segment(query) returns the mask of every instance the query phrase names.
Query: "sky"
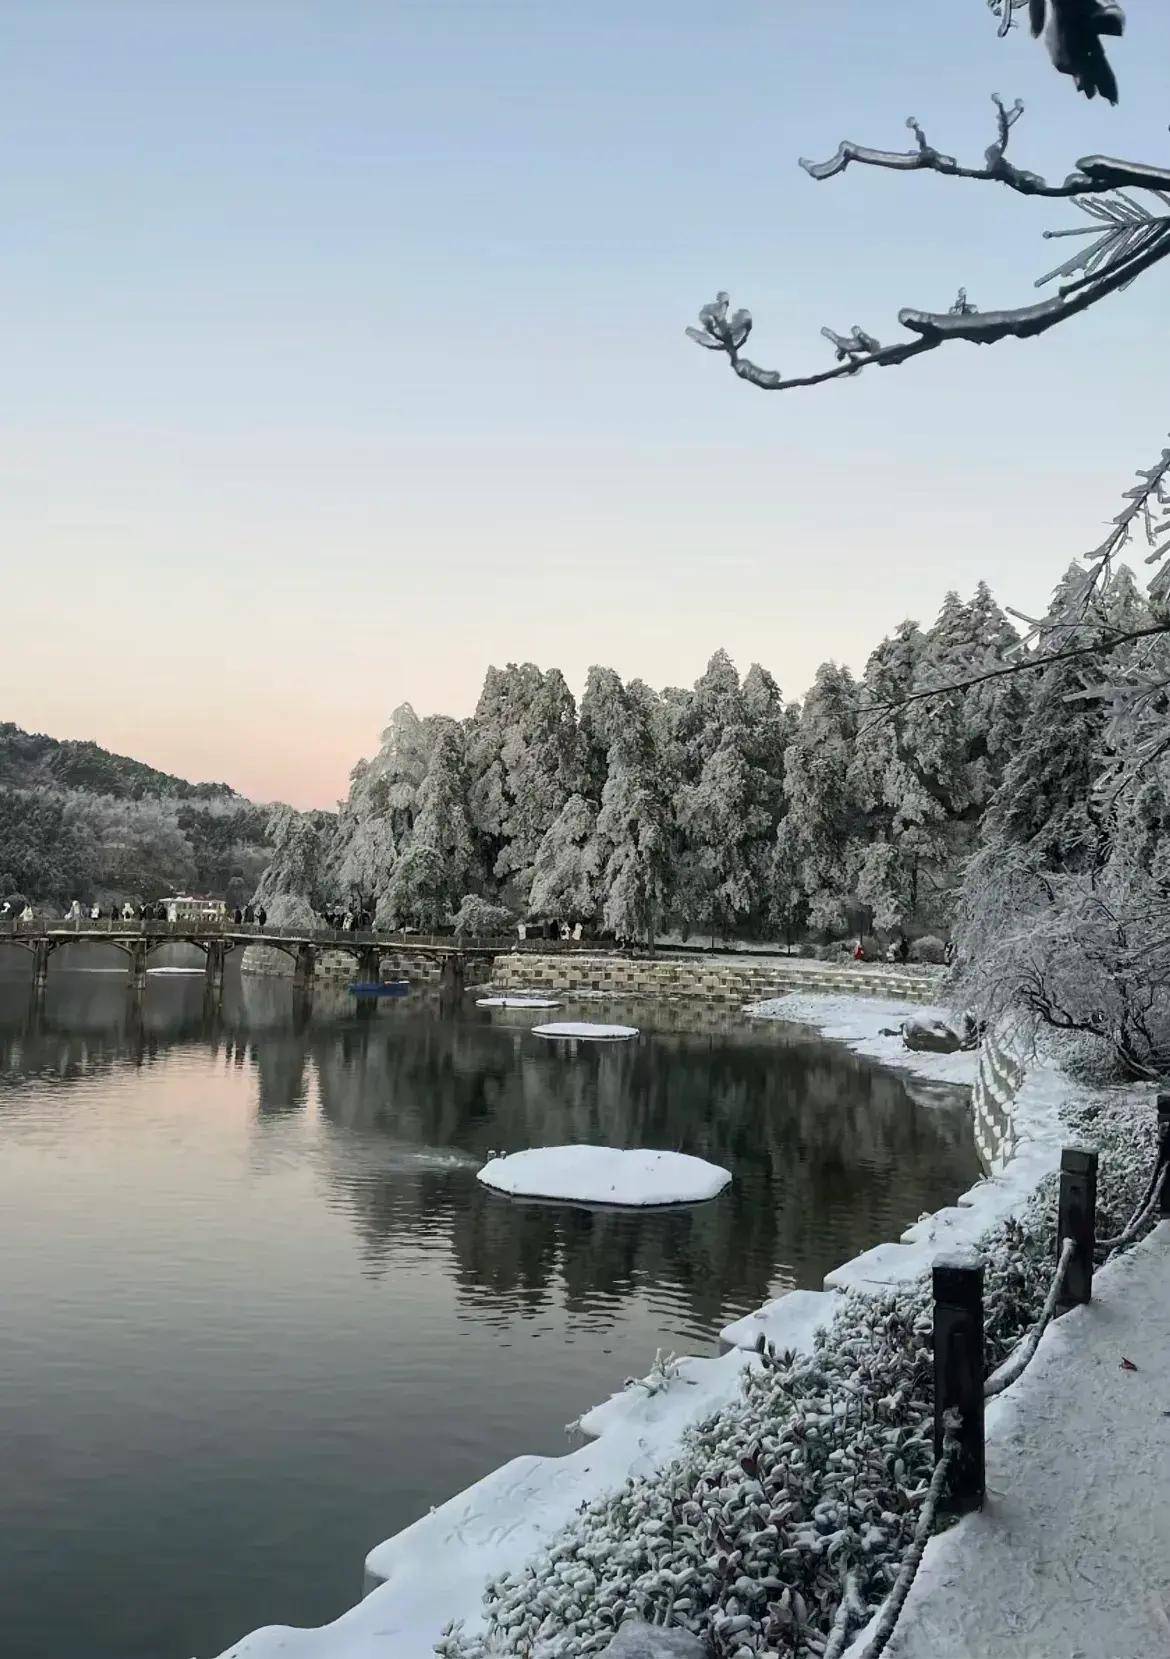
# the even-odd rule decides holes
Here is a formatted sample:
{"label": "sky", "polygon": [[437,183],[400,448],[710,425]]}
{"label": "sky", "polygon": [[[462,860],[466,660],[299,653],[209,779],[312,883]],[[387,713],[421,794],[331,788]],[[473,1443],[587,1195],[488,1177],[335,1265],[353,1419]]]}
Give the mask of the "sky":
{"label": "sky", "polygon": [[8,625],[0,651],[0,718],[59,737],[87,738],[193,779],[224,779],[253,798],[332,807],[396,706],[469,715],[489,663],[558,665],[578,694],[594,662],[658,686],[691,683],[721,645],[744,671],[759,659],[796,700],[828,657],[854,667],[907,615],[929,624],[946,592],[988,580],[1000,601],[1034,614],[1069,561],[1099,541],[1135,468],[1158,456],[1168,423],[1162,384],[1166,270],[1040,341],[950,349],[814,391],[761,394],[682,332],[719,287],[756,317],[749,356],[796,373],[831,362],[821,325],[896,337],[899,306],[946,309],[961,283],[980,308],[1031,302],[1033,281],[1069,250],[1039,233],[1081,221],[1070,203],[1026,201],[992,185],[861,169],[815,184],[796,162],[831,155],[841,137],[902,149],[913,114],[936,146],[977,164],[992,135],[991,92],[1026,101],[1012,144],[1016,163],[1061,177],[1086,153],[1165,161],[1170,8],[1132,8],[1129,39],[1109,47],[1123,90],[1119,109],[1082,99],[1021,29],[1002,42],[982,0],[890,8],[865,0],[573,0],[0,0],[0,300],[7,323],[0,400],[0,576]]}

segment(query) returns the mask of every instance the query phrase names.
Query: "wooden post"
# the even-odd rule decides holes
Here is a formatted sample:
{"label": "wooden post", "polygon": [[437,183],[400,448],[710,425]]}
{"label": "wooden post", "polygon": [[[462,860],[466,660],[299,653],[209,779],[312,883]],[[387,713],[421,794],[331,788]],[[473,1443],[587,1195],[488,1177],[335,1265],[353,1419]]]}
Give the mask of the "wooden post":
{"label": "wooden post", "polygon": [[1056,1305],[1060,1311],[1091,1301],[1096,1221],[1097,1152],[1075,1147],[1067,1147],[1062,1150],[1061,1162],[1056,1247],[1058,1260],[1065,1238],[1072,1238],[1074,1247]]}
{"label": "wooden post", "polygon": [[[1158,1092],[1156,1099],[1158,1119],[1158,1160],[1165,1163],[1170,1157],[1170,1092]],[[1159,1206],[1159,1219],[1170,1219],[1170,1173],[1163,1180]]]}
{"label": "wooden post", "polygon": [[934,1373],[934,1445],[936,1461],[942,1456],[947,1414],[956,1409],[961,1419],[957,1432],[960,1447],[951,1471],[943,1506],[949,1514],[960,1515],[982,1507],[985,1492],[984,1401],[983,1259],[964,1257],[940,1258],[933,1263],[934,1324],[933,1331]]}

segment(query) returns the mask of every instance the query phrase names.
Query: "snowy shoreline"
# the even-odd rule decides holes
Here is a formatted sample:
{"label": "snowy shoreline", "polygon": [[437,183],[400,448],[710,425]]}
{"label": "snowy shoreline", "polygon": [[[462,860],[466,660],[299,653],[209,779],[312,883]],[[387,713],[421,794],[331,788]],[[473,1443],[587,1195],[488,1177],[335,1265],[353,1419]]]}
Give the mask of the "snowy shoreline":
{"label": "snowy shoreline", "polygon": [[447,1624],[461,1620],[468,1636],[483,1628],[483,1591],[489,1581],[522,1568],[584,1507],[633,1478],[649,1475],[676,1456],[688,1428],[730,1404],[741,1392],[744,1376],[762,1365],[754,1345],[761,1334],[778,1349],[810,1353],[816,1332],[829,1324],[851,1288],[872,1296],[907,1285],[924,1273],[939,1252],[972,1243],[1001,1221],[1022,1211],[1041,1180],[1059,1165],[1061,1134],[1058,1103],[1070,1092],[1067,1078],[1041,1067],[1016,1087],[1002,1080],[994,1064],[980,1068],[976,1055],[912,1053],[880,1031],[923,1009],[904,1002],[797,993],[747,1006],[748,1017],[801,1023],[869,1058],[939,1084],[982,1086],[1004,1107],[1011,1100],[1016,1156],[949,1206],[910,1225],[898,1240],[879,1244],[829,1273],[823,1290],[790,1292],[721,1331],[731,1350],[715,1359],[687,1358],[655,1367],[646,1379],[584,1413],[577,1427],[596,1439],[563,1457],[517,1457],[377,1546],[366,1557],[368,1596],[335,1621],[314,1630],[269,1625],[232,1645],[220,1659],[336,1659],[428,1659]]}

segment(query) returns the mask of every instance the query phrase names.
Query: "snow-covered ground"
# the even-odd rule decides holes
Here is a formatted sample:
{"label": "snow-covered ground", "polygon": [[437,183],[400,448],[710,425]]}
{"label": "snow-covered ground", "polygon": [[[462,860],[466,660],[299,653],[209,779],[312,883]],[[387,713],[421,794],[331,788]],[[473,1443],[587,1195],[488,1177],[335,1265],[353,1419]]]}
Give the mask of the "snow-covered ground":
{"label": "snow-covered ground", "polygon": [[510,1195],[583,1203],[641,1207],[683,1204],[714,1198],[731,1180],[731,1172],[706,1160],[688,1154],[648,1149],[623,1149],[580,1144],[543,1148],[533,1148],[491,1159],[477,1174],[483,1184]]}
{"label": "snow-covered ground", "polygon": [[[1092,1300],[1050,1326],[1023,1376],[986,1411],[987,1502],[984,1509],[931,1540],[885,1659],[1165,1659],[1170,1653],[1170,1527],[1161,1487],[1170,1458],[1170,1318],[1170,1223],[1161,1223],[1143,1242],[1095,1274]],[[850,1659],[860,1659],[866,1644],[864,1631],[849,1649]]]}
{"label": "snow-covered ground", "polygon": [[[982,1231],[1023,1206],[1035,1185],[1059,1160],[1056,1105],[1065,1086],[1055,1074],[1040,1072],[1027,1079],[1014,1105],[1022,1158],[1002,1175],[980,1183],[952,1207],[909,1228],[903,1242],[879,1247],[828,1275],[826,1291],[788,1294],[723,1333],[736,1347],[719,1359],[664,1360],[646,1379],[583,1415],[579,1427],[599,1439],[564,1458],[518,1457],[371,1551],[366,1564],[371,1593],[334,1623],[319,1629],[299,1630],[274,1626],[255,1632],[227,1650],[222,1659],[427,1659],[446,1624],[463,1619],[468,1633],[483,1628],[483,1591],[488,1580],[517,1571],[590,1501],[662,1466],[677,1454],[686,1429],[738,1398],[744,1375],[761,1364],[752,1349],[761,1329],[777,1349],[810,1353],[815,1331],[830,1321],[846,1284],[871,1293],[921,1274],[939,1250]],[[974,1083],[975,1056],[910,1053],[880,1030],[924,1010],[906,1003],[798,995],[753,1005],[751,1015],[807,1023],[863,1054],[938,1083]]]}

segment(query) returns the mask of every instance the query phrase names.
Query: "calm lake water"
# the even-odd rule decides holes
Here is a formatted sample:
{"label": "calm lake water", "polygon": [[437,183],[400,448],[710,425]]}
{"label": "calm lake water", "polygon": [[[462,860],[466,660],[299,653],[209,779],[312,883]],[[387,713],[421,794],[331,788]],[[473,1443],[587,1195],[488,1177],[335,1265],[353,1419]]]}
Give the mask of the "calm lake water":
{"label": "calm lake water", "polygon": [[[957,1091],[926,1091],[794,1028],[678,1005],[612,1005],[644,1033],[635,1043],[567,1048],[529,1035],[540,1014],[476,1009],[470,995],[453,1011],[420,994],[358,1014],[344,993],[319,988],[307,1013],[286,981],[229,977],[221,1005],[205,1004],[202,978],[153,976],[139,999],[120,974],[54,968],[38,1009],[21,959],[0,952],[0,1615],[5,1659],[202,1659],[263,1622],[324,1623],[357,1599],[365,1550],[511,1455],[568,1450],[563,1425],[651,1363],[656,1348],[715,1353],[719,1326],[790,1285],[817,1287],[826,1270],[961,1192],[979,1172],[967,1117]],[[735,1183],[715,1202],[683,1211],[636,1214],[510,1203],[474,1180],[488,1150],[577,1141],[683,1149],[729,1166]]]}

